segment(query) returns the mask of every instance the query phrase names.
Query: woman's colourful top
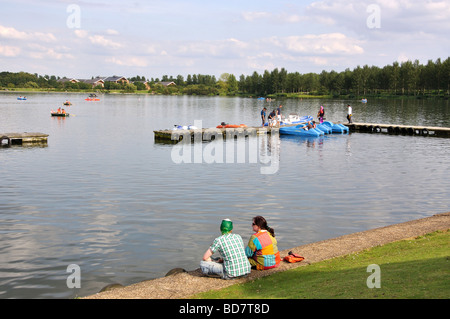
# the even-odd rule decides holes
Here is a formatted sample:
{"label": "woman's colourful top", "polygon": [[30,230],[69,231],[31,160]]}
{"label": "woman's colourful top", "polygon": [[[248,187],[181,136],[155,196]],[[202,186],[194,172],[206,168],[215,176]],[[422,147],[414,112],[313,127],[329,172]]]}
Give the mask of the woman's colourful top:
{"label": "woman's colourful top", "polygon": [[279,252],[277,246],[277,241],[268,231],[264,230],[260,230],[259,232],[252,235],[250,239],[247,247],[245,248],[245,252],[251,264],[257,268],[255,269],[261,270],[273,268],[278,266],[281,260]]}

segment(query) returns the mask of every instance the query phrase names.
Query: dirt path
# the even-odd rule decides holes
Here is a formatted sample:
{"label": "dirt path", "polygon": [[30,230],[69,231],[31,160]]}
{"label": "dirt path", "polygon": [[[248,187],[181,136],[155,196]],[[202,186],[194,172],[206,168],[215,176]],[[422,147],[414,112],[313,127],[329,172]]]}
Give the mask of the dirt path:
{"label": "dirt path", "polygon": [[408,238],[420,236],[434,231],[450,229],[450,212],[430,216],[429,217],[366,231],[355,233],[286,250],[280,252],[283,258],[290,250],[305,257],[305,261],[293,264],[282,262],[278,268],[264,271],[254,271],[246,278],[235,280],[224,280],[202,276],[199,269],[180,273],[166,277],[145,281],[128,286],[114,289],[85,297],[85,299],[173,299],[188,298],[193,294],[210,290],[223,288],[235,284],[245,282],[280,271],[285,270],[360,251],[372,247]]}

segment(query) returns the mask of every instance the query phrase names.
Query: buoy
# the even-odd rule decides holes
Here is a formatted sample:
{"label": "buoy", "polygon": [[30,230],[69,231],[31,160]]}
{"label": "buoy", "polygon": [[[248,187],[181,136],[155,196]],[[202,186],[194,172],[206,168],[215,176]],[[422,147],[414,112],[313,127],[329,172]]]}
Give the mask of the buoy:
{"label": "buoy", "polygon": [[[3,146],[11,146],[11,139],[7,136],[2,136],[0,139],[0,145]],[[3,144],[4,139],[5,140],[8,142],[5,144]]]}
{"label": "buoy", "polygon": [[381,127],[380,126],[376,126],[373,128],[373,132],[378,133],[382,132],[381,131]]}
{"label": "buoy", "polygon": [[429,133],[427,129],[425,128],[422,129],[422,134],[423,136],[427,136]]}

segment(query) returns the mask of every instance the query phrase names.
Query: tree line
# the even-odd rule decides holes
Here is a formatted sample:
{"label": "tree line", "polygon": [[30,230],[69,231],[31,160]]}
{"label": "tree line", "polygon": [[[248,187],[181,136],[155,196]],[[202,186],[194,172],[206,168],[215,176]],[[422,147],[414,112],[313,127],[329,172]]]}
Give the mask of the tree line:
{"label": "tree line", "polygon": [[[105,83],[104,87],[95,87],[94,90],[121,90],[125,92],[130,92],[147,90],[151,93],[162,94],[217,95],[276,96],[317,95],[327,95],[335,97],[343,96],[350,97],[393,95],[432,96],[448,96],[450,92],[450,57],[443,61],[439,58],[435,61],[430,60],[425,64],[420,64],[418,60],[392,63],[383,67],[365,65],[339,72],[325,70],[320,73],[310,73],[288,72],[285,68],[275,69],[271,71],[265,70],[261,75],[255,71],[250,75],[240,75],[238,80],[233,74],[224,73],[217,79],[214,75],[190,74],[185,78],[181,75],[175,77],[164,75],[160,78],[146,78],[138,75],[128,78],[130,84]],[[33,88],[63,90],[93,90],[92,85],[82,82],[74,83],[57,81],[61,78],[55,76],[32,74],[24,72],[13,73],[9,72],[0,72],[0,85],[3,89],[26,88]],[[176,85],[166,86],[161,82],[172,82]],[[150,86],[150,90],[144,85],[145,81]]]}

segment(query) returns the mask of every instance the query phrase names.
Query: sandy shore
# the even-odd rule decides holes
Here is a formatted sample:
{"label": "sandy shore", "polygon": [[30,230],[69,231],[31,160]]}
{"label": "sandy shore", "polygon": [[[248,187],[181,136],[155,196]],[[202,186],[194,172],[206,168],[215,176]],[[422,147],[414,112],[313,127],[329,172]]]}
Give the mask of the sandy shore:
{"label": "sandy shore", "polygon": [[254,271],[246,278],[235,280],[224,280],[202,276],[199,269],[180,273],[165,277],[141,282],[129,286],[116,288],[85,297],[84,299],[171,299],[189,298],[193,294],[210,290],[223,288],[235,284],[250,281],[256,278],[269,275],[276,272],[282,271],[332,258],[349,254],[373,247],[404,239],[420,236],[434,231],[450,229],[450,212],[437,214],[430,217],[347,235],[301,246],[279,252],[283,258],[290,250],[305,257],[304,261],[293,264],[282,262],[278,268],[264,271]]}

